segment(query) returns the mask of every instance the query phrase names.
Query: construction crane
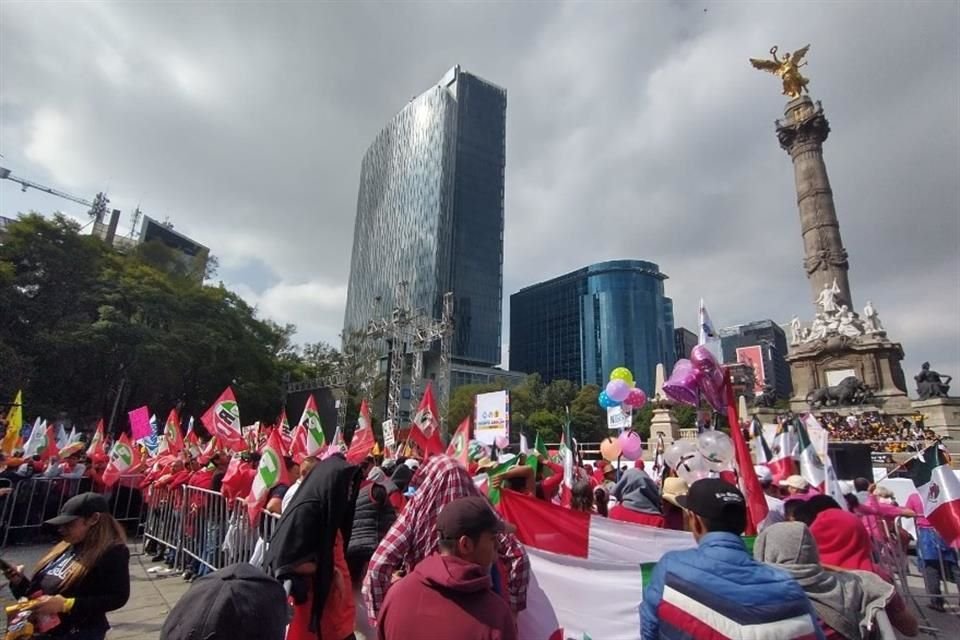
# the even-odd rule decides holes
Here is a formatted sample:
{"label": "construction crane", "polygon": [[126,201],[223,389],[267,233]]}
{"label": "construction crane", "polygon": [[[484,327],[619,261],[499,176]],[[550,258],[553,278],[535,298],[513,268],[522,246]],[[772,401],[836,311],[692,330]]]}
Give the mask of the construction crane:
{"label": "construction crane", "polygon": [[107,210],[109,200],[103,192],[98,193],[92,202],[84,199],[35,182],[15,175],[8,168],[0,167],[0,179],[6,179],[21,185],[21,191],[26,192],[28,188],[31,188],[89,207],[88,214],[98,222],[102,223]]}

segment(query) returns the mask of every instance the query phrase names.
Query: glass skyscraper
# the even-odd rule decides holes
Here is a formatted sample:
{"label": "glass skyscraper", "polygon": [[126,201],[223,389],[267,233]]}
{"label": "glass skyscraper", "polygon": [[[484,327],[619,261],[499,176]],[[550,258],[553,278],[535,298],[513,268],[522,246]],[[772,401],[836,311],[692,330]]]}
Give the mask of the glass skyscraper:
{"label": "glass skyscraper", "polygon": [[667,278],[653,262],[632,260],[619,260],[595,264],[541,283],[529,286],[511,296],[510,321],[510,368],[531,373],[539,372],[544,380],[566,379],[579,384],[605,384],[612,369],[619,366],[626,366],[633,372],[638,386],[653,395],[656,363],[663,363],[669,372],[675,360],[672,301],[664,295],[663,281]]}
{"label": "glass skyscraper", "polygon": [[364,328],[371,319],[388,317],[394,305],[394,293],[397,282],[406,281],[410,304],[439,319],[444,292],[454,292],[455,333],[452,356],[458,360],[479,365],[494,365],[500,363],[506,107],[506,91],[455,66],[436,85],[411,101],[381,131],[367,151],[362,163],[344,330]]}

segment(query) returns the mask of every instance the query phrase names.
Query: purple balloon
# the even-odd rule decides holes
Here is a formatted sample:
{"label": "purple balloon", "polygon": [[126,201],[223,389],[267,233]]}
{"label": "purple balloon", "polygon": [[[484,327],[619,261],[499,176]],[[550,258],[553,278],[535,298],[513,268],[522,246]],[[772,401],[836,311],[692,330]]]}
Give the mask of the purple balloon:
{"label": "purple balloon", "polygon": [[642,439],[636,432],[630,431],[623,431],[618,437],[618,441],[620,445],[623,457],[630,461],[635,460],[641,456],[642,452]]}
{"label": "purple balloon", "polygon": [[609,398],[619,403],[624,401],[627,397],[630,391],[630,387],[628,383],[620,379],[616,379],[609,381],[606,387],[606,391]]}
{"label": "purple balloon", "polygon": [[700,373],[688,359],[680,359],[676,363],[670,378],[663,384],[663,392],[672,401],[693,406],[699,406],[699,397],[698,393]]}

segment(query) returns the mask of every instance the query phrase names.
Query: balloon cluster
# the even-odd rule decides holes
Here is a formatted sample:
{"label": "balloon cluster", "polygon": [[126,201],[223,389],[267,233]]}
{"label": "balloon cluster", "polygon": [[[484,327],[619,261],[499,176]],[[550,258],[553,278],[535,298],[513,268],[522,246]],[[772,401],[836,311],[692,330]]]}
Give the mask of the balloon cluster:
{"label": "balloon cluster", "polygon": [[707,347],[703,345],[696,345],[691,352],[690,359],[681,359],[677,361],[670,377],[663,385],[663,392],[672,401],[697,407],[701,396],[716,410],[720,411],[726,406],[723,390],[724,377],[722,367]]}
{"label": "balloon cluster", "polygon": [[626,412],[641,408],[646,404],[647,398],[643,390],[635,386],[633,374],[626,367],[618,367],[611,372],[609,381],[604,389],[599,392],[598,401],[601,407],[605,409],[620,406]]}
{"label": "balloon cluster", "polygon": [[[604,389],[599,392],[598,401],[602,408],[607,409],[619,406],[624,412],[629,413],[644,406],[647,400],[645,392],[636,386],[632,372],[624,367],[617,367],[611,372],[609,381]],[[616,462],[620,457],[633,461],[642,456],[642,440],[638,434],[630,430],[624,430],[616,437],[610,436],[603,441],[600,448],[602,457],[611,462]]]}
{"label": "balloon cluster", "polygon": [[684,439],[676,441],[664,451],[664,462],[683,480],[689,485],[698,480],[726,470],[732,469],[732,463],[734,459],[734,445],[729,436],[722,432],[714,430],[706,430],[701,433],[696,441]]}

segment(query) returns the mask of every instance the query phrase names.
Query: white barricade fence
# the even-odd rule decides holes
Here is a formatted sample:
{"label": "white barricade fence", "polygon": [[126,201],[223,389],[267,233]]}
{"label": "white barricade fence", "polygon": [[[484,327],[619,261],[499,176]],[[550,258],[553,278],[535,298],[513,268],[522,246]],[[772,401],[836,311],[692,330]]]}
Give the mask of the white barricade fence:
{"label": "white barricade fence", "polygon": [[41,532],[45,522],[58,514],[64,502],[75,495],[92,490],[92,480],[87,477],[70,478],[60,476],[56,477],[35,476],[18,481],[11,493],[5,497],[2,540],[0,544],[1,549],[9,543],[30,538]]}

